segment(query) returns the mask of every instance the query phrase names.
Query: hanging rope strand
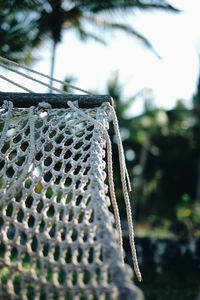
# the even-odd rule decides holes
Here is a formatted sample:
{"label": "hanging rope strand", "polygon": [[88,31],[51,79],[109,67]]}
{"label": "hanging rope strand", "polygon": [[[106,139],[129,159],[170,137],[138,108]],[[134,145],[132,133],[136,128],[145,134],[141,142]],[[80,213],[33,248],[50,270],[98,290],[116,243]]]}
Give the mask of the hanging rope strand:
{"label": "hanging rope strand", "polygon": [[[132,215],[129,196],[126,181],[126,179],[128,172],[126,167],[124,153],[121,139],[119,129],[117,118],[114,108],[109,104],[108,104],[112,117],[114,127],[116,136],[119,154],[120,171],[121,177],[122,186],[125,203],[126,208],[127,216],[129,231],[129,237],[132,255],[135,272],[139,281],[143,280],[142,279],[137,259],[136,249],[134,239],[134,232],[133,228]],[[130,180],[128,175],[128,185],[130,185]]]}

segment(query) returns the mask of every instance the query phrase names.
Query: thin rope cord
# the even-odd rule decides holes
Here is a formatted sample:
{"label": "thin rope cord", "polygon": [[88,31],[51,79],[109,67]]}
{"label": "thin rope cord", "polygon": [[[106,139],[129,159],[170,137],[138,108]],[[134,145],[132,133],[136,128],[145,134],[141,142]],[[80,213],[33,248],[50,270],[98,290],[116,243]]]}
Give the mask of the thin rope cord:
{"label": "thin rope cord", "polygon": [[136,249],[134,239],[134,232],[133,228],[132,215],[129,196],[128,193],[126,181],[127,171],[125,164],[125,160],[123,148],[122,143],[120,136],[118,123],[115,111],[113,107],[109,104],[108,103],[109,106],[113,121],[116,136],[119,154],[120,171],[121,177],[122,186],[125,203],[126,208],[127,216],[129,231],[129,237],[133,261],[135,272],[139,281],[143,280],[142,279],[141,273],[139,267],[137,259]]}
{"label": "thin rope cord", "polygon": [[120,247],[122,255],[122,261],[123,259],[123,243],[121,225],[120,217],[117,203],[115,193],[114,182],[113,177],[112,158],[112,150],[110,138],[107,132],[104,128],[102,124],[95,120],[94,119],[83,112],[78,108],[70,101],[68,101],[68,103],[69,107],[87,120],[91,122],[101,130],[105,135],[106,140],[107,144],[107,155],[108,171],[108,175],[109,185],[111,200],[114,212],[115,218],[116,226],[118,233],[118,240]]}
{"label": "thin rope cord", "polygon": [[13,103],[10,100],[9,102],[5,101],[4,102],[5,107],[8,107],[8,109],[7,113],[6,118],[3,129],[0,140],[0,149],[1,149],[3,144],[4,144],[6,136],[6,132],[8,131],[10,119],[12,114]]}
{"label": "thin rope cord", "polygon": [[47,87],[52,90],[63,94],[67,95],[70,94],[54,87],[50,86],[50,85],[39,80],[34,78],[31,76],[25,74],[12,68],[5,65],[1,63],[0,62],[0,66],[8,70],[18,74],[26,78],[36,82],[42,85]]}
{"label": "thin rope cord", "polygon": [[16,66],[24,69],[31,72],[46,78],[59,83],[64,85],[65,86],[69,87],[73,89],[78,90],[85,93],[90,95],[94,95],[94,94],[88,91],[78,87],[70,84],[64,81],[59,80],[47,75],[40,72],[34,70],[23,65],[17,63],[11,60],[5,58],[1,56],[0,55],[0,60],[2,60],[4,62],[12,64]]}
{"label": "thin rope cord", "polygon": [[32,163],[34,157],[35,147],[34,129],[35,129],[34,121],[33,116],[33,112],[35,108],[36,107],[32,106],[29,109],[29,115],[28,120],[29,118],[30,137],[30,144],[28,158],[27,162],[23,170],[21,175],[12,186],[12,190],[8,190],[6,195],[4,201],[9,199],[13,195],[14,191],[16,193],[22,184],[26,177],[29,172],[30,167]]}
{"label": "thin rope cord", "polygon": [[13,81],[6,77],[2,75],[0,75],[0,78],[18,87],[30,93],[30,92],[34,92],[33,91],[21,85],[14,81]]}

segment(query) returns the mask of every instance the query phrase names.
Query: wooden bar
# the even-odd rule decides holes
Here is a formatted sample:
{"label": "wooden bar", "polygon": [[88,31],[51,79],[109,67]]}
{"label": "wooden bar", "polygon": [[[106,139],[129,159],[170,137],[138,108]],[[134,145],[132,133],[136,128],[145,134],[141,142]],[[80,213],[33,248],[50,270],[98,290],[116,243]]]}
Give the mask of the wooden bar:
{"label": "wooden bar", "polygon": [[109,102],[112,106],[113,105],[113,101],[111,97],[108,95],[71,95],[73,94],[66,95],[60,94],[26,93],[12,93],[0,92],[0,105],[2,105],[5,100],[14,102],[13,103],[14,107],[22,108],[26,108],[32,106],[36,106],[41,102],[46,102],[50,104],[51,104],[52,108],[67,108],[68,106],[67,102],[70,101],[75,102],[73,101],[78,101],[80,109],[81,108],[92,108],[100,106],[100,105],[105,102]]}

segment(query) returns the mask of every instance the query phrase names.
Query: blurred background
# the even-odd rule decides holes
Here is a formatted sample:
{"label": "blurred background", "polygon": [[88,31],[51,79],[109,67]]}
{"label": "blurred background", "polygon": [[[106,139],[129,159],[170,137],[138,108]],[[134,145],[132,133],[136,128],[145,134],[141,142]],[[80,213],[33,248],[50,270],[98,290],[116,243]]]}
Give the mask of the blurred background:
{"label": "blurred background", "polygon": [[[200,42],[199,19],[200,3],[196,0],[148,0],[110,0],[104,1],[80,0],[0,0],[0,55],[29,66],[36,70],[76,85],[97,94],[110,94],[114,99],[129,172],[133,189],[131,200],[136,236],[136,245],[143,278],[142,284],[135,282],[142,290],[146,300],[167,299],[200,300],[200,146],[200,93],[199,64]],[[125,208],[120,183],[117,146],[112,125],[109,131],[113,142],[113,154],[116,191],[123,227],[127,263],[131,263]],[[0,78],[1,91],[21,91]],[[42,87],[23,79],[23,84],[37,92],[48,92]],[[19,76],[8,73],[1,69],[1,73],[16,81],[22,80]],[[75,91],[65,88],[70,94]],[[56,84],[55,87],[64,88]]]}

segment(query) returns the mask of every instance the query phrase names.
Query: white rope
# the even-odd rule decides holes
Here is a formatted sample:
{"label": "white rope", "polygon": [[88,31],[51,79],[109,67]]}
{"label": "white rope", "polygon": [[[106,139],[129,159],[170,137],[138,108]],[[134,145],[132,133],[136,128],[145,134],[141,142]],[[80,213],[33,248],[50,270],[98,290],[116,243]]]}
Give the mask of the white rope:
{"label": "white rope", "polygon": [[[128,194],[127,184],[130,191],[131,189],[131,185],[126,166],[124,153],[122,143],[120,136],[118,123],[116,115],[113,107],[109,104],[109,110],[112,116],[117,142],[119,154],[120,170],[122,186],[123,193],[125,201],[128,222],[130,243],[134,267],[138,280],[141,281],[142,279],[138,264],[134,239],[134,233],[132,220],[132,216],[129,197]],[[104,128],[103,125],[86,114],[78,108],[70,101],[68,101],[68,105],[81,116],[89,120],[103,132],[105,136],[107,144],[107,150],[108,172],[109,183],[111,200],[113,206],[116,224],[117,229],[118,233],[118,239],[121,250],[121,253],[123,253],[123,243],[122,238],[121,223],[115,193],[113,177],[112,160],[112,150],[110,138],[107,132]],[[34,155],[34,133],[33,110],[31,106],[29,115],[30,133],[30,151],[27,163],[20,177],[15,184],[15,188],[18,188],[20,186],[27,174],[33,159]],[[69,94],[59,89],[53,87],[41,81],[20,72],[1,63],[0,62],[0,66],[36,82],[37,82],[53,90],[66,95]],[[23,68],[24,67],[13,62],[3,58],[0,56],[1,60],[12,63]],[[41,73],[35,71],[34,72],[47,78],[51,78],[51,77],[45,75]],[[80,89],[76,87],[70,86],[76,89]],[[27,70],[32,71],[31,69],[27,68]],[[5,78],[1,74],[1,78]],[[89,94],[89,92],[81,90]],[[61,82],[57,80],[53,79],[58,82]],[[19,86],[25,89],[25,87]],[[29,92],[33,91],[28,90]],[[60,83],[64,84],[64,82]],[[8,81],[10,80],[6,79]]]}
{"label": "white rope", "polygon": [[[64,81],[59,80],[47,75],[40,72],[36,71],[21,64],[19,64],[11,60],[5,58],[1,56],[0,55],[0,60],[2,60],[4,62],[9,63],[16,66],[24,69],[31,72],[46,78],[59,83],[65,86],[69,87],[73,89],[78,90],[85,93],[90,95],[94,95],[94,94],[88,91],[78,87],[70,84]],[[4,67],[5,67],[5,65],[1,65]],[[52,89],[50,86],[49,87]]]}
{"label": "white rope", "polygon": [[120,171],[121,177],[122,186],[125,203],[126,208],[127,216],[129,231],[129,237],[132,255],[134,267],[138,280],[141,281],[142,279],[138,264],[136,250],[134,239],[134,232],[133,228],[132,215],[129,196],[128,193],[126,181],[126,177],[127,177],[128,185],[130,185],[130,181],[128,176],[126,175],[128,174],[126,166],[125,161],[124,153],[121,139],[119,129],[117,118],[114,108],[108,103],[109,108],[111,113],[114,127],[116,136],[119,154]]}
{"label": "white rope", "polygon": [[34,131],[35,127],[34,125],[33,112],[35,108],[36,107],[32,106],[29,109],[29,119],[30,137],[30,142],[28,158],[27,163],[26,163],[21,175],[12,186],[12,190],[8,190],[6,195],[4,201],[10,199],[8,198],[12,197],[13,193],[16,193],[21,186],[27,175],[30,171],[30,167],[33,161],[35,150],[35,146]]}
{"label": "white rope", "polygon": [[33,91],[17,83],[18,82],[13,81],[10,79],[2,75],[0,75],[0,78],[18,87],[30,93],[30,92],[34,92]]}
{"label": "white rope", "polygon": [[107,132],[103,126],[102,124],[95,120],[93,118],[86,114],[78,108],[70,101],[68,101],[68,103],[69,107],[87,120],[91,122],[101,130],[104,134],[106,139],[107,145],[107,154],[108,172],[108,176],[110,192],[110,195],[113,208],[115,217],[116,226],[118,233],[118,240],[121,250],[122,256],[122,260],[123,258],[123,245],[122,234],[120,217],[117,203],[115,193],[114,182],[113,177],[112,158],[112,150],[110,138]]}
{"label": "white rope", "polygon": [[4,102],[3,107],[7,108],[8,107],[7,115],[6,116],[6,120],[5,120],[3,129],[0,140],[0,150],[5,141],[6,136],[6,132],[8,131],[10,119],[12,114],[13,103],[10,100],[9,102],[5,101]]}
{"label": "white rope", "polygon": [[68,95],[68,93],[54,87],[50,86],[50,85],[39,80],[34,78],[31,76],[25,74],[10,67],[8,67],[8,66],[1,63],[0,62],[0,66],[8,70],[18,74],[26,78],[36,82],[42,85],[47,87],[52,90],[57,92],[60,93],[67,95]]}
{"label": "white rope", "polygon": [[[133,262],[136,275],[139,281],[141,281],[142,277],[138,266],[136,250],[134,240],[134,233],[132,220],[132,216],[129,197],[128,194],[126,182],[126,176],[127,174],[123,149],[123,148],[120,136],[117,118],[113,108],[109,103],[109,109],[111,113],[113,121],[119,152],[120,170],[121,178],[123,193],[125,201],[127,215],[129,230],[129,236],[132,255]],[[95,125],[102,131],[104,132],[107,143],[108,170],[109,183],[111,198],[111,200],[114,210],[116,222],[116,226],[118,231],[119,237],[119,242],[122,252],[123,243],[122,239],[121,226],[120,218],[117,204],[115,194],[113,178],[112,159],[112,151],[110,138],[107,132],[102,125],[102,124],[98,122],[80,110],[80,109],[73,105],[73,103],[69,101],[68,104],[70,107],[80,115],[89,120]]]}

